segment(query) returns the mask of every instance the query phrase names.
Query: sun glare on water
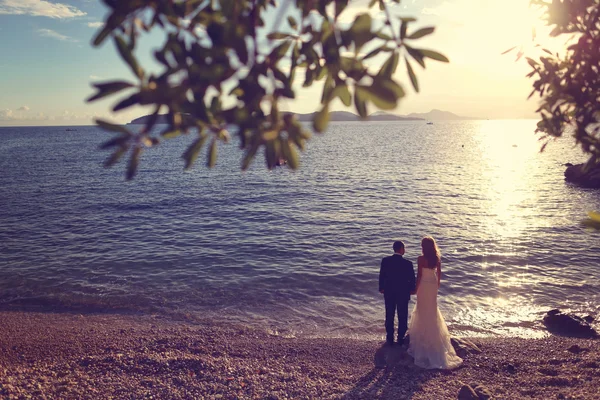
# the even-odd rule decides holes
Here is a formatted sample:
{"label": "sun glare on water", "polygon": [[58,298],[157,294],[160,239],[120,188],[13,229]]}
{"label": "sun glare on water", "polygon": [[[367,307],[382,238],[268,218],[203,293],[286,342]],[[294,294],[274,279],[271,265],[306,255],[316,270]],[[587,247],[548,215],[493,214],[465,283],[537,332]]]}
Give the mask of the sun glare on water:
{"label": "sun glare on water", "polygon": [[531,172],[539,152],[539,142],[533,133],[534,127],[533,120],[528,131],[529,121],[491,121],[481,125],[478,138],[482,159],[481,173],[482,195],[487,198],[488,210],[486,210],[489,216],[487,228],[495,234],[503,238],[508,238],[520,235],[527,227],[533,217],[533,209],[531,205],[535,204],[536,199],[532,197],[535,192],[527,189],[536,185]]}

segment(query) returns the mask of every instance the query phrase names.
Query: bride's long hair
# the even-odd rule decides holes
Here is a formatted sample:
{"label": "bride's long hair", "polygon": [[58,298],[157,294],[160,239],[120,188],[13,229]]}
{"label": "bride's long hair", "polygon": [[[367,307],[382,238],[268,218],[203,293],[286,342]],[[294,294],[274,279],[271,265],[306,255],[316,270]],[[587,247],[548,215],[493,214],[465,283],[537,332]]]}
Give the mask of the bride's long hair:
{"label": "bride's long hair", "polygon": [[421,243],[423,255],[427,261],[429,268],[435,268],[441,261],[441,254],[434,239],[430,235],[423,238]]}

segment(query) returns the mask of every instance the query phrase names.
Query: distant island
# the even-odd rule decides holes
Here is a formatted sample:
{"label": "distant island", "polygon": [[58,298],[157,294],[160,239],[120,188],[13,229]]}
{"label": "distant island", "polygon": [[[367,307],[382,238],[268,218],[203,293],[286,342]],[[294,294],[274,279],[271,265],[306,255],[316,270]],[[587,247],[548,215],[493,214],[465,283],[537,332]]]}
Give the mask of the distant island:
{"label": "distant island", "polygon": [[477,120],[481,118],[466,117],[457,115],[451,112],[433,109],[427,113],[411,113],[403,117],[405,118],[422,119],[431,120]]}
{"label": "distant island", "polygon": [[[427,113],[413,113],[406,115],[399,115],[383,112],[377,112],[370,115],[368,121],[409,121],[432,120],[470,120],[478,118],[462,117],[450,112],[434,109]],[[332,111],[330,114],[330,121],[360,121],[360,117],[352,112],[342,111]],[[312,121],[315,113],[300,114],[296,113],[298,120],[305,122]],[[151,116],[147,115],[132,120],[129,124],[145,124]],[[158,116],[157,124],[167,124],[166,113]]]}
{"label": "distant island", "polygon": [[[382,112],[378,112],[370,115],[369,114],[368,121],[403,121],[422,120],[422,118],[414,117],[408,117],[400,116],[393,114]],[[330,121],[360,121],[361,119],[358,115],[351,112],[343,111],[331,111],[330,114]],[[295,114],[299,121],[312,121],[314,116],[317,113],[310,113],[306,114]]]}

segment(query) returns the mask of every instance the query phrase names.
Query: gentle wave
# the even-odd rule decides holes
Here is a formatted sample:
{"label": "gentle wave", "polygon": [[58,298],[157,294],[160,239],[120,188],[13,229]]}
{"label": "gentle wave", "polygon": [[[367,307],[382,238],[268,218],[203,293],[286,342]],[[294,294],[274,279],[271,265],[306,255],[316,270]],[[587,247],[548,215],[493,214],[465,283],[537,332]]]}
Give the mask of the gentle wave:
{"label": "gentle wave", "polygon": [[599,313],[600,271],[597,260],[600,234],[579,224],[589,209],[600,209],[599,192],[563,183],[563,162],[579,162],[584,156],[566,140],[558,140],[540,155],[532,121],[473,121],[438,123],[425,129],[423,123],[332,123],[328,134],[314,137],[303,156],[301,170],[294,172],[282,168],[268,172],[259,156],[247,173],[240,172],[240,154],[235,145],[221,147],[217,167],[210,170],[200,165],[185,173],[177,155],[185,150],[185,143],[167,142],[144,154],[139,174],[133,182],[123,181],[123,167],[108,170],[100,168],[105,154],[94,150],[107,135],[93,127],[80,127],[77,132],[65,132],[63,128],[0,128],[0,210],[0,308],[86,312],[145,312],[190,319],[210,316],[240,322],[290,335],[378,337],[383,335],[383,303],[376,286],[380,259],[390,253],[393,239],[405,240],[408,259],[417,260],[421,235],[434,235],[442,248],[444,273],[439,304],[453,332],[472,335],[543,335],[540,321],[546,309],[561,307],[584,313]]}

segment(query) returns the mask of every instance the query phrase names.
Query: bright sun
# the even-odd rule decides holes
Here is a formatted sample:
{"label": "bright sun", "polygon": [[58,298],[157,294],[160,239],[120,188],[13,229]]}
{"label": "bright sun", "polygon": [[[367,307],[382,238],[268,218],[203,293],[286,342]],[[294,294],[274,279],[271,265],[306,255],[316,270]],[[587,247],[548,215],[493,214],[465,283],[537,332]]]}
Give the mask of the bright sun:
{"label": "bright sun", "polygon": [[503,51],[515,46],[524,50],[526,54],[536,53],[534,45],[556,51],[562,47],[560,40],[549,38],[549,30],[542,18],[543,14],[539,7],[531,7],[528,0],[457,0],[455,1],[446,1],[433,8],[425,8],[422,13],[437,16],[443,21],[439,24],[440,34],[435,40],[440,40],[443,32],[446,46],[439,46],[448,50],[452,61],[470,64],[477,63],[481,58],[499,54]]}

